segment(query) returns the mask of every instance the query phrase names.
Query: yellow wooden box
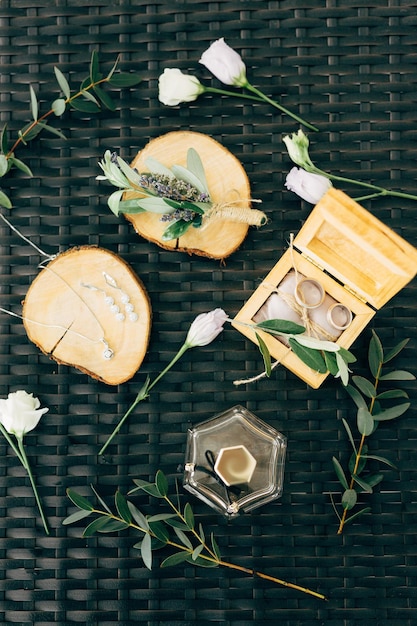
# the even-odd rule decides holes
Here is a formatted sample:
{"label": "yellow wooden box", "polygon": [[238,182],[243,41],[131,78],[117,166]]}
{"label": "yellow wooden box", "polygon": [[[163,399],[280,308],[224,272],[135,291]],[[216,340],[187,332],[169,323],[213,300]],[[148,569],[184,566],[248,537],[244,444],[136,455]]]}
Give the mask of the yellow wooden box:
{"label": "yellow wooden box", "polygon": [[[280,283],[294,267],[302,275],[319,281],[327,294],[353,311],[353,319],[349,327],[340,334],[336,343],[345,348],[349,348],[378,310],[406,285],[417,274],[417,250],[370,213],[341,191],[331,188],[313,209],[299,233],[294,239],[292,249],[288,249],[235,317],[232,325],[240,332],[256,343],[255,331],[244,324],[253,324],[254,318]],[[314,371],[306,365],[281,341],[267,333],[257,330],[273,357],[314,388],[319,388],[329,373],[321,374]]]}

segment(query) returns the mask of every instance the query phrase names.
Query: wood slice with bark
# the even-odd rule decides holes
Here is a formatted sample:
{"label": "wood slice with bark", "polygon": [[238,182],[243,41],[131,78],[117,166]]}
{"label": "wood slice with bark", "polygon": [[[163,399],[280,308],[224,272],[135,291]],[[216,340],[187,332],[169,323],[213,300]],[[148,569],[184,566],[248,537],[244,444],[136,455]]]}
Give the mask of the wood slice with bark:
{"label": "wood slice with bark", "polygon": [[[126,262],[112,252],[94,246],[81,246],[62,253],[45,266],[30,286],[23,304],[23,322],[29,339],[58,363],[75,367],[93,378],[111,385],[117,385],[130,379],[136,372],[144,359],[148,346],[151,324],[151,307],[147,293],[140,280]],[[118,313],[114,306],[120,308]],[[110,299],[114,300],[113,307]]]}
{"label": "wood slice with bark", "polygon": [[[202,159],[211,200],[216,203],[237,203],[245,209],[250,209],[250,187],[248,178],[240,162],[225,148],[214,139],[206,135],[191,131],[173,131],[150,141],[137,155],[130,164],[140,172],[149,172],[145,159],[152,156],[168,168],[175,164],[186,166],[187,152],[190,148],[194,148]],[[238,223],[219,218],[211,221],[205,226],[201,228],[190,227],[181,237],[168,241],[162,241],[162,235],[168,223],[161,221],[161,214],[145,213],[124,215],[131,222],[139,235],[165,249],[176,250],[217,259],[224,259],[234,252],[245,239],[249,227],[247,223]],[[132,198],[135,194],[129,193],[125,198]]]}

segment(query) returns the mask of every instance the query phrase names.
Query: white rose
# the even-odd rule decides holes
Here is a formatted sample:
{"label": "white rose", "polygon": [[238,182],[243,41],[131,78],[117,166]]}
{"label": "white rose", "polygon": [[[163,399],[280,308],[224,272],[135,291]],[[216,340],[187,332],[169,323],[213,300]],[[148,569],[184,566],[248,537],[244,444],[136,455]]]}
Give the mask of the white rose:
{"label": "white rose", "polygon": [[329,189],[332,185],[331,181],[324,176],[317,174],[308,172],[300,168],[293,167],[288,174],[286,178],[285,186],[303,199],[310,203],[315,205]]}
{"label": "white rose", "polygon": [[191,75],[184,74],[179,68],[166,68],[159,78],[159,101],[168,106],[174,106],[184,102],[190,102],[196,100],[199,95],[205,91],[204,87],[197,78]]}
{"label": "white rose", "polygon": [[40,402],[38,398],[34,398],[32,394],[28,394],[25,390],[20,390],[9,394],[7,399],[0,399],[0,422],[9,434],[15,435],[18,439],[22,439],[25,434],[35,428],[43,414],[47,412],[49,408],[44,408],[40,409]]}
{"label": "white rose", "polygon": [[241,86],[247,85],[246,71],[246,67],[240,55],[232,48],[224,42],[224,37],[212,43],[210,47],[203,53],[199,61],[202,64],[217,78],[223,83],[228,85]]}

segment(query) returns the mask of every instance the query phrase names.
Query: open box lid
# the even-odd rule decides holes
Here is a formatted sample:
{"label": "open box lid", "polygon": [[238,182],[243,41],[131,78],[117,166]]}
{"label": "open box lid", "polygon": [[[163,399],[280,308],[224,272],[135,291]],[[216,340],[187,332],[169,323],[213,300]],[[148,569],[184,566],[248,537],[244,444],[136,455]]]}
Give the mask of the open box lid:
{"label": "open box lid", "polygon": [[374,308],[379,309],[407,284],[417,274],[417,250],[348,196],[339,190],[331,188],[322,198],[315,207],[294,240],[294,246]]}

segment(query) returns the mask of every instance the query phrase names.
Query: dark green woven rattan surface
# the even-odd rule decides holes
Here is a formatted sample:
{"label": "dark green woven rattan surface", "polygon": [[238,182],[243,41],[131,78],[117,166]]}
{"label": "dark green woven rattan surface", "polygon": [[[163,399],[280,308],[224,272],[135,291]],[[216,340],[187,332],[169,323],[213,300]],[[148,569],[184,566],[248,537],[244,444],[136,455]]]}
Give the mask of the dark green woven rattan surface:
{"label": "dark green woven rattan surface", "polygon": [[[339,490],[330,459],[336,454],[345,463],[350,449],[340,418],[354,419],[354,407],[338,382],[330,379],[315,392],[284,368],[277,368],[270,379],[236,389],[233,380],[258,373],[263,365],[257,348],[229,326],[214,344],[188,352],[126,424],[103,462],[96,453],[134,397],[147,374],[155,376],[176,353],[194,316],[221,305],[232,317],[283,253],[291,232],[296,233],[312,208],[282,187],[290,164],[281,136],[297,130],[297,125],[266,105],[205,94],[192,104],[169,108],[157,102],[157,78],[165,67],[180,67],[219,87],[197,60],[212,41],[221,36],[245,58],[251,82],[321,128],[311,140],[314,160],[324,169],[416,194],[417,86],[417,3],[395,0],[343,2],[339,0],[163,1],[0,0],[0,120],[14,133],[29,120],[29,84],[33,84],[45,107],[56,97],[54,65],[77,81],[85,76],[93,49],[109,69],[119,53],[123,71],[135,71],[144,78],[140,86],[116,93],[117,111],[90,116],[72,112],[52,123],[66,134],[67,141],[44,135],[17,153],[30,164],[35,177],[14,174],[2,180],[15,208],[8,214],[22,233],[51,254],[81,244],[97,244],[121,255],[141,277],[152,301],[153,321],[150,349],[140,370],[130,382],[113,389],[71,368],[56,365],[28,341],[20,320],[0,316],[0,396],[21,388],[34,393],[50,409],[26,443],[52,531],[45,537],[26,475],[4,441],[0,442],[0,622],[6,624],[68,624],[172,626],[278,624],[285,626],[411,626],[417,623],[417,543],[415,534],[417,437],[415,407],[401,418],[380,427],[372,440],[373,452],[390,457],[400,470],[386,469],[383,483],[362,500],[373,509],[340,537],[328,493]],[[82,539],[82,525],[62,526],[62,520],[74,509],[65,494],[69,486],[87,495],[91,483],[105,496],[131,488],[131,478],[152,478],[159,467],[174,481],[183,458],[188,427],[239,402],[289,437],[283,498],[229,523],[198,501],[191,500],[200,521],[215,532],[225,558],[316,590],[329,597],[326,603],[274,584],[222,569],[204,570],[188,566],[148,571],[137,556],[134,533]],[[175,129],[199,130],[217,139],[242,162],[250,179],[253,198],[261,198],[270,222],[260,230],[251,229],[243,245],[225,263],[161,249],[135,235],[130,225],[107,210],[105,185],[96,181],[97,162],[108,147],[129,159],[152,138]],[[412,340],[398,361],[401,368],[415,370],[416,330],[416,284],[414,280],[377,314],[371,325],[353,345],[359,360],[354,372],[366,374],[366,352],[372,327],[389,347],[408,336]],[[0,224],[0,306],[17,311],[42,259],[14,233]],[[417,204],[387,198],[366,203],[367,208],[412,244],[417,245]],[[416,386],[408,384],[409,395],[416,401]]]}

